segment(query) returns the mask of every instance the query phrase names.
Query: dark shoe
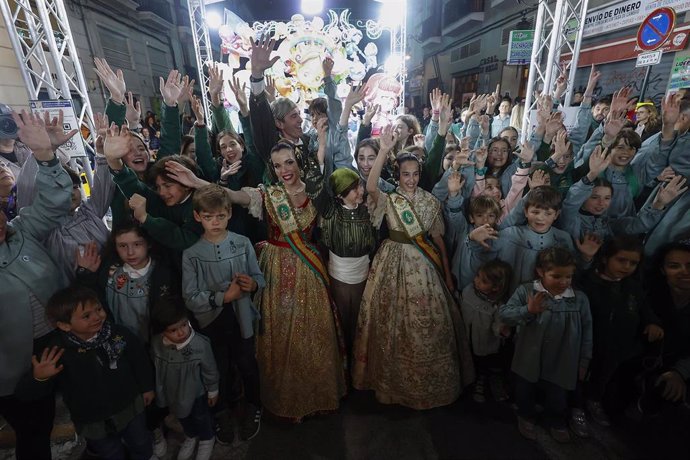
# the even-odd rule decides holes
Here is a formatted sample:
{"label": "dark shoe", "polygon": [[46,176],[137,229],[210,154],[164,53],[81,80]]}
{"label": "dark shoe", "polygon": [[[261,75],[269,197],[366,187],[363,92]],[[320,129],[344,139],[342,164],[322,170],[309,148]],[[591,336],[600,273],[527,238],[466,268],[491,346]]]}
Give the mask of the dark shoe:
{"label": "dark shoe", "polygon": [[560,443],[567,443],[571,442],[571,437],[569,432],[567,428],[550,428],[550,434],[553,439]]}
{"label": "dark shoe", "polygon": [[478,403],[483,403],[486,401],[485,392],[485,376],[478,376],[473,388],[473,394],[472,396],[474,401]]}
{"label": "dark shoe", "polygon": [[584,411],[580,409],[573,409],[571,415],[569,422],[569,426],[572,431],[579,437],[586,438],[590,436],[590,430]]}
{"label": "dark shoe", "polygon": [[535,424],[532,422],[524,418],[518,416],[518,429],[521,435],[527,439],[532,440],[536,440],[537,437]]}
{"label": "dark shoe", "polygon": [[504,382],[502,376],[498,373],[492,373],[489,377],[489,384],[491,393],[495,401],[501,402],[506,401],[510,398],[505,388]]}
{"label": "dark shoe", "polygon": [[243,441],[247,441],[250,440],[256,436],[260,430],[260,424],[263,410],[249,403],[247,405],[247,411],[243,421],[241,422],[240,431],[240,436]]}
{"label": "dark shoe", "polygon": [[229,445],[233,443],[234,439],[234,429],[229,411],[228,410],[224,410],[216,414],[215,421],[215,425],[216,439],[219,444],[224,445]]}
{"label": "dark shoe", "polygon": [[598,424],[606,427],[610,426],[610,420],[602,407],[600,402],[588,400],[586,404],[588,412],[594,421]]}

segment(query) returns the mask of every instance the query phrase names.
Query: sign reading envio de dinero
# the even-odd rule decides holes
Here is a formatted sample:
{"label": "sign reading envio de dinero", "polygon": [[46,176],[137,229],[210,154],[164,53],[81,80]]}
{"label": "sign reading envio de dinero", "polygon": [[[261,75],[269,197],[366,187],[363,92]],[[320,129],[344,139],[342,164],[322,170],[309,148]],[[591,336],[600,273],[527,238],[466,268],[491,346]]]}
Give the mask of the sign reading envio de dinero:
{"label": "sign reading envio de dinero", "polygon": [[620,2],[615,2],[596,9],[588,13],[585,19],[585,23],[583,37],[585,38],[602,34],[629,27],[633,27],[637,28],[649,13],[658,8],[667,7],[671,7],[678,13],[684,12],[690,10],[690,0],[628,0]]}

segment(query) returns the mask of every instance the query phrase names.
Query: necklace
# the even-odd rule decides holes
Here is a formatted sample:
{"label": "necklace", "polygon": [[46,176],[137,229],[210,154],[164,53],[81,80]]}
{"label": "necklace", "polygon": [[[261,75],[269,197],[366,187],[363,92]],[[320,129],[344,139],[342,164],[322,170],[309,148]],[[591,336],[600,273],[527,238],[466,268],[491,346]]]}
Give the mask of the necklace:
{"label": "necklace", "polygon": [[298,195],[299,194],[305,191],[306,185],[307,184],[301,183],[302,185],[298,190],[294,191],[294,192],[287,189],[287,187],[285,188],[288,194],[292,196]]}

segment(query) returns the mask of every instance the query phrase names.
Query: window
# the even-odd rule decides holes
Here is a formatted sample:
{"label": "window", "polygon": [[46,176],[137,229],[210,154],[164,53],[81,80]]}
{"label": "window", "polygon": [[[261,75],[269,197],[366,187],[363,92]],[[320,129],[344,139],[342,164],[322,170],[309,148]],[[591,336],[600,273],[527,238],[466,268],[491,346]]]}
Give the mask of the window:
{"label": "window", "polygon": [[131,52],[129,48],[129,39],[124,35],[108,29],[102,24],[98,28],[98,33],[105,60],[106,59],[111,67],[130,70],[135,70],[131,58]]}

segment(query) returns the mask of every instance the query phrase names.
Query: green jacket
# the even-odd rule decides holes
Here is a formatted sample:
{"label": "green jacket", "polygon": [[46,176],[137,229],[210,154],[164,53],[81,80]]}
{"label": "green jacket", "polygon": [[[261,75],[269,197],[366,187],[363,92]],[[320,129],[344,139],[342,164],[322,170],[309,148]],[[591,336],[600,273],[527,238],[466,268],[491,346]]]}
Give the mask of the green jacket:
{"label": "green jacket", "polygon": [[172,206],[166,206],[159,196],[145,184],[137,178],[136,174],[125,166],[120,172],[112,171],[114,180],[127,200],[134,194],[138,194],[146,198],[147,202],[146,206],[148,215],[142,226],[148,232],[150,236],[164,246],[179,252],[180,257],[182,251],[196,243],[203,231],[202,225],[194,220],[191,194],[183,203]]}

